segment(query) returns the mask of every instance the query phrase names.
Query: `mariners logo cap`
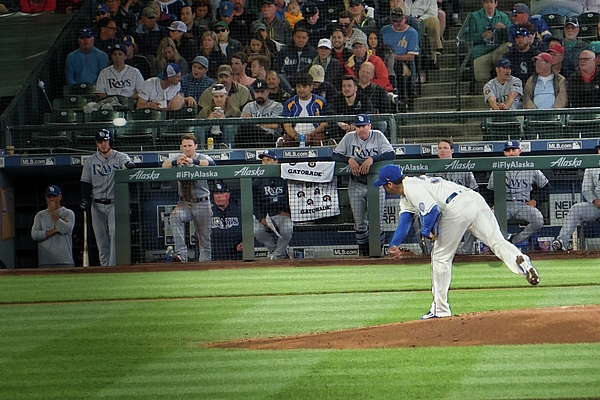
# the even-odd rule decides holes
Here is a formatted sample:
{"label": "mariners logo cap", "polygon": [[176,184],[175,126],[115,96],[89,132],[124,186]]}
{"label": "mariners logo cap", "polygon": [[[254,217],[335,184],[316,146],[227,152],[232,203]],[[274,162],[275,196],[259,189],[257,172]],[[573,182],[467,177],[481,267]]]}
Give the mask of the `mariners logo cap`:
{"label": "mariners logo cap", "polygon": [[563,27],[565,27],[568,25],[572,25],[575,27],[579,27],[579,23],[577,18],[573,16],[566,18]]}
{"label": "mariners logo cap", "polygon": [[378,179],[374,183],[374,187],[380,187],[385,185],[390,182],[395,182],[400,180],[404,178],[403,170],[398,166],[393,164],[389,164],[384,166],[380,169],[378,175]]}
{"label": "mariners logo cap", "polygon": [[259,159],[263,159],[264,157],[268,157],[273,159],[276,160],[278,159],[277,154],[272,150],[264,150],[258,156]]}
{"label": "mariners logo cap", "polygon": [[162,72],[157,75],[159,79],[167,79],[171,77],[175,76],[181,72],[181,70],[178,64],[173,63],[170,63],[166,64]]}
{"label": "mariners logo cap", "polygon": [[504,150],[505,151],[511,149],[520,149],[520,145],[519,141],[515,140],[509,140],[505,143]]}
{"label": "mariners logo cap", "polygon": [[355,116],[355,120],[354,125],[358,127],[359,126],[363,126],[371,124],[371,122],[370,117],[366,114],[359,114]]}
{"label": "mariners logo cap", "polygon": [[496,67],[507,68],[512,68],[512,65],[509,59],[503,57],[503,58],[498,59],[496,63]]}
{"label": "mariners logo cap", "polygon": [[62,191],[61,190],[58,186],[54,185],[50,185],[52,186],[47,187],[45,193],[46,196],[51,196],[49,195],[56,196],[62,195]]}
{"label": "mariners logo cap", "polygon": [[512,13],[515,14],[521,13],[525,13],[529,14],[530,12],[529,8],[526,4],[522,3],[519,3],[515,4],[512,10]]}
{"label": "mariners logo cap", "polygon": [[230,192],[230,191],[227,185],[223,182],[217,182],[213,191],[219,193]]}

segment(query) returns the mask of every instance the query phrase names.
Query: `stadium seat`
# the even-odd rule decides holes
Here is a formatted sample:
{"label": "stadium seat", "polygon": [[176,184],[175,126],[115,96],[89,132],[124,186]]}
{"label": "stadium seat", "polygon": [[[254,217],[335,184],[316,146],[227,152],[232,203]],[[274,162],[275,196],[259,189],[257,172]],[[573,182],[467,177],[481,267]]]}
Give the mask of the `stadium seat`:
{"label": "stadium seat", "polygon": [[600,21],[600,14],[592,12],[587,12],[577,16],[580,27],[580,32],[578,36],[579,39],[595,39],[597,36],[597,26]]}
{"label": "stadium seat", "polygon": [[571,137],[596,137],[598,132],[600,131],[600,114],[596,113],[585,113],[587,114],[567,115],[566,120],[566,133]]}
{"label": "stadium seat", "polygon": [[[32,132],[32,143],[34,147],[61,148],[70,147],[72,140],[72,131],[68,130],[60,130],[46,129],[35,132],[37,131]],[[74,124],[78,122],[78,115],[72,110],[54,110],[53,112],[44,114],[44,125],[61,124]]]}
{"label": "stadium seat", "polygon": [[547,139],[562,138],[565,130],[565,123],[563,115],[548,113],[550,114],[531,117],[527,117],[525,121],[525,130],[524,134],[525,138],[530,140],[537,139]]}
{"label": "stadium seat", "polygon": [[68,110],[83,111],[83,107],[88,103],[87,99],[81,96],[77,95],[69,95],[71,96],[66,96],[62,98],[53,100],[53,108],[56,110]]}
{"label": "stadium seat", "polygon": [[96,88],[93,83],[79,83],[72,85],[68,85],[63,88],[63,95],[66,96],[76,95],[85,97],[86,98],[91,98],[95,97],[95,92]]}
{"label": "stadium seat", "polygon": [[563,37],[563,28],[565,20],[565,17],[559,14],[549,14],[541,16],[547,24],[549,28],[552,35],[553,36],[561,38]]}
{"label": "stadium seat", "polygon": [[89,122],[112,122],[115,118],[122,117],[122,113],[112,110],[99,109],[101,110],[94,111],[89,114],[86,114],[86,120]]}
{"label": "stadium seat", "polygon": [[[180,143],[181,136],[187,133],[195,133],[197,127],[193,126],[179,126],[176,121],[174,124],[170,124],[169,128],[160,133],[159,141],[161,146],[168,145],[179,145]],[[179,110],[168,112],[168,120],[197,119],[198,111],[197,105],[193,107],[184,107]]]}
{"label": "stadium seat", "polygon": [[523,136],[524,117],[520,116],[512,117],[514,116],[500,116],[498,117],[488,118],[480,124],[483,132],[483,140],[488,141],[503,141],[509,138],[522,138]]}
{"label": "stadium seat", "polygon": [[[145,151],[154,149],[157,141],[157,128],[145,127],[139,124],[135,126],[129,124],[121,128],[115,130],[115,134],[119,150]],[[166,112],[162,111],[149,109],[141,109],[128,112],[126,117],[128,121],[143,121],[164,120]]]}

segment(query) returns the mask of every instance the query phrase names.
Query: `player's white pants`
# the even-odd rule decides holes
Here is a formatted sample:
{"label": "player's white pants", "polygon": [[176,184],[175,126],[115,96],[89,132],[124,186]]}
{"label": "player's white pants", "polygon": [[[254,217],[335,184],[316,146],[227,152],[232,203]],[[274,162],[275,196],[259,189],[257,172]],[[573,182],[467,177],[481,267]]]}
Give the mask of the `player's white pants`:
{"label": "player's white pants", "polygon": [[516,274],[524,274],[516,262],[517,256],[522,255],[519,249],[505,239],[493,213],[483,198],[477,193],[473,191],[467,191],[459,194],[445,208],[439,224],[438,237],[434,243],[432,255],[432,291],[434,299],[431,308],[431,313],[439,317],[450,316],[451,312],[448,300],[448,292],[451,280],[452,261],[464,234],[467,230],[487,244],[496,256],[500,258],[511,271]]}
{"label": "player's white pants", "polygon": [[[358,182],[353,179],[350,179],[348,189],[349,200],[354,220],[354,228],[356,232],[368,232],[368,213],[367,194],[368,190],[367,185]],[[385,192],[383,187],[379,187],[379,194],[380,220],[380,232],[383,232],[383,218],[385,203]],[[368,235],[365,242],[366,244],[368,241]]]}
{"label": "player's white pants", "polygon": [[593,221],[600,218],[600,209],[590,202],[581,202],[583,203],[578,203],[572,206],[567,215],[557,238],[561,241],[566,248],[573,233],[580,221]]}
{"label": "player's white pants", "polygon": [[[274,226],[278,231],[280,237],[277,236],[269,230],[269,227],[265,226],[254,217],[254,235],[256,239],[266,247],[272,253],[274,258],[288,258],[287,249],[292,237],[293,231],[293,222],[289,216],[275,215],[277,216],[270,216]],[[275,242],[275,237],[277,237],[277,242]]]}
{"label": "player's white pants", "polygon": [[170,215],[170,223],[173,233],[175,245],[175,253],[180,256],[183,262],[188,262],[188,250],[185,239],[185,223],[189,222],[193,220],[195,225],[199,251],[199,261],[211,261],[211,226],[212,210],[210,201],[209,200],[196,203],[183,201],[179,201],[177,205]]}
{"label": "player's white pants", "polygon": [[114,204],[103,204],[92,201],[91,213],[92,219],[92,224],[99,253],[99,258],[101,266],[116,266],[116,248],[115,227]]}

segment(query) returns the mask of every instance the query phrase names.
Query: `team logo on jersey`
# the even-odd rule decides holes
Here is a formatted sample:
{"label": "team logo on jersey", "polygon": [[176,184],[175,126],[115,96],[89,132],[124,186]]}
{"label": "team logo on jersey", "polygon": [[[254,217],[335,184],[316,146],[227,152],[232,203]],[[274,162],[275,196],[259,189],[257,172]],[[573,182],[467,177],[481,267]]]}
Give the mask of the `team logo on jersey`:
{"label": "team logo on jersey", "polygon": [[418,207],[419,211],[424,212],[425,210],[425,204],[422,202],[421,201],[418,205]]}

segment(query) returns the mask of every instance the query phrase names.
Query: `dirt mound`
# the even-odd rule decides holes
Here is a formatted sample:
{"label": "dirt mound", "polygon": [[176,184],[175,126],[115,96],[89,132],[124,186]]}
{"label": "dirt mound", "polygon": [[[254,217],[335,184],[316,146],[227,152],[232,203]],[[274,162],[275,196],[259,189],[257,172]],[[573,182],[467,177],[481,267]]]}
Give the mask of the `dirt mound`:
{"label": "dirt mound", "polygon": [[596,305],[471,313],[423,321],[414,321],[341,331],[279,338],[255,339],[207,344],[206,347],[217,348],[235,348],[280,350],[285,349],[340,349],[451,346],[505,345],[558,343],[583,343],[600,342],[600,306]]}

